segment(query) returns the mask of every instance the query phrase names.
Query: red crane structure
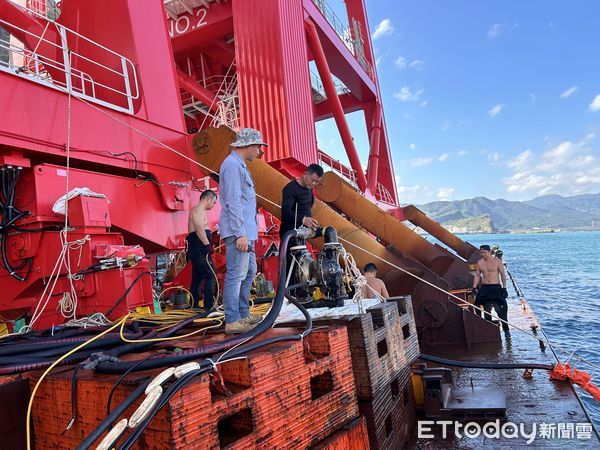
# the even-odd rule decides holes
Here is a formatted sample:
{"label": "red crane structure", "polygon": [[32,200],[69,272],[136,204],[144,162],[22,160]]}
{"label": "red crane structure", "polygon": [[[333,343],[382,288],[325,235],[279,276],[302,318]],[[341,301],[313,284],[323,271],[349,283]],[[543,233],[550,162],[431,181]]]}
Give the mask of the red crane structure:
{"label": "red crane structure", "polygon": [[[1,270],[0,314],[11,331],[21,319],[30,329],[57,326],[69,319],[101,312],[113,319],[135,308],[152,307],[154,298],[151,274],[156,255],[183,251],[187,229],[187,213],[205,187],[219,188],[213,169],[199,163],[197,141],[205,130],[220,126],[258,128],[270,145],[263,158],[271,168],[289,178],[300,175],[310,163],[318,162],[330,169],[333,176],[319,195],[346,218],[337,217],[339,226],[348,227],[346,237],[374,246],[372,251],[396,261],[385,269],[398,294],[412,294],[417,304],[448,301],[435,287],[465,288],[469,282],[468,260],[476,249],[447,232],[413,207],[406,218],[440,239],[458,254],[423,239],[400,222],[407,214],[399,206],[390,150],[364,0],[346,0],[343,22],[324,0],[135,0],[81,1],[0,0],[0,102],[4,112],[0,130]],[[259,268],[268,280],[276,281],[277,214],[265,207],[259,211]],[[315,123],[330,118],[335,120],[350,166],[340,163],[317,147]],[[361,161],[345,114],[363,111],[369,143],[368,161]],[[76,188],[86,191],[62,203],[58,200]],[[219,207],[209,216],[213,226],[218,222]],[[409,272],[430,280],[427,285],[409,276]],[[223,268],[223,253],[217,253],[217,266]],[[346,197],[328,191],[334,184]],[[371,221],[356,215],[368,209]],[[367,201],[358,211],[347,209]],[[392,267],[405,266],[404,275]]]}

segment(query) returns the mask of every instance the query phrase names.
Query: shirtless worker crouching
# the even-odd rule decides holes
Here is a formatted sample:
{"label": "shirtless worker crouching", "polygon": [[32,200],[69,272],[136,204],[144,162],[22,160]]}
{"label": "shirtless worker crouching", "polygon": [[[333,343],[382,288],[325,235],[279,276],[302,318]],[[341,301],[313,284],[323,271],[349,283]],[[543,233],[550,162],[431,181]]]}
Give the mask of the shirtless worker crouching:
{"label": "shirtless worker crouching", "polygon": [[203,298],[204,300],[204,310],[208,312],[214,306],[215,276],[216,271],[212,257],[213,252],[212,239],[212,233],[208,225],[208,220],[207,211],[211,210],[215,205],[217,200],[217,194],[213,191],[209,189],[202,192],[198,204],[193,207],[190,211],[188,222],[188,234],[186,238],[188,245],[188,250],[187,255],[192,267],[192,276],[190,288],[193,298],[193,308],[199,308],[199,290],[201,282],[204,280]]}
{"label": "shirtless worker crouching", "polygon": [[[491,255],[491,250],[489,245],[480,245],[480,252],[481,258],[477,263],[477,268],[473,286],[473,293],[476,297],[475,306],[479,307],[482,306],[485,312],[484,317],[491,322],[491,311],[493,306],[498,316],[502,321],[502,326],[504,331],[509,331],[509,327],[507,321],[508,306],[506,300],[508,296],[506,288],[506,277],[503,261]],[[500,278],[502,283],[500,285]]]}

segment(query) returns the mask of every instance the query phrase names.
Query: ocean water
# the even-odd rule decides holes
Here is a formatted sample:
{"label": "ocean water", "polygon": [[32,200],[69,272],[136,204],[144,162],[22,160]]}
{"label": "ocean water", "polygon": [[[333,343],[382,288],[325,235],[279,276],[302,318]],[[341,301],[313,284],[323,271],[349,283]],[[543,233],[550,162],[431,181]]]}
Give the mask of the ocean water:
{"label": "ocean water", "polygon": [[[587,360],[599,367],[594,367],[581,361],[570,360],[576,368],[592,373],[592,382],[600,386],[600,232],[559,232],[557,233],[529,234],[461,235],[463,239],[477,246],[484,244],[498,244],[504,253],[503,257],[509,270],[532,307],[545,332],[552,343]],[[591,396],[579,389],[580,393],[596,427],[600,429],[600,402],[596,402]],[[558,357],[564,361],[570,356],[557,350]]]}

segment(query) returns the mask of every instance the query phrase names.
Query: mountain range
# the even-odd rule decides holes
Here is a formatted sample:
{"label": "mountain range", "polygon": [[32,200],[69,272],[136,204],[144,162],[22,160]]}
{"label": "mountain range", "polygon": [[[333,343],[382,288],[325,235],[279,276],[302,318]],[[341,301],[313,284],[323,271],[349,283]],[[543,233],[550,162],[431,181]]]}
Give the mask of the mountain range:
{"label": "mountain range", "polygon": [[453,232],[488,232],[560,230],[585,230],[600,229],[600,193],[565,197],[558,195],[541,196],[529,201],[510,201],[502,199],[492,200],[485,197],[476,197],[472,199],[451,201],[438,201],[417,206],[429,216]]}

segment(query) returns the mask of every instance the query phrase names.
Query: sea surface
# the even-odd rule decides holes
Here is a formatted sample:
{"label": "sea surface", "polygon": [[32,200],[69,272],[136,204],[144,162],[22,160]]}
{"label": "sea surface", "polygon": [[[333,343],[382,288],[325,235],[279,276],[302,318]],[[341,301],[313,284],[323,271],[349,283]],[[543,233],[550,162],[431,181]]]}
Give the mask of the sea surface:
{"label": "sea surface", "polygon": [[[503,251],[507,266],[544,329],[551,343],[566,350],[566,354],[555,349],[560,359],[565,361],[571,352],[575,352],[571,360],[573,367],[592,373],[592,381],[600,387],[600,232],[558,232],[554,233],[526,234],[459,235],[465,240],[477,246],[484,244],[498,244]],[[579,389],[587,409],[596,427],[600,430],[600,402],[596,402],[591,396]],[[596,365],[596,367],[575,359],[576,355]]]}

